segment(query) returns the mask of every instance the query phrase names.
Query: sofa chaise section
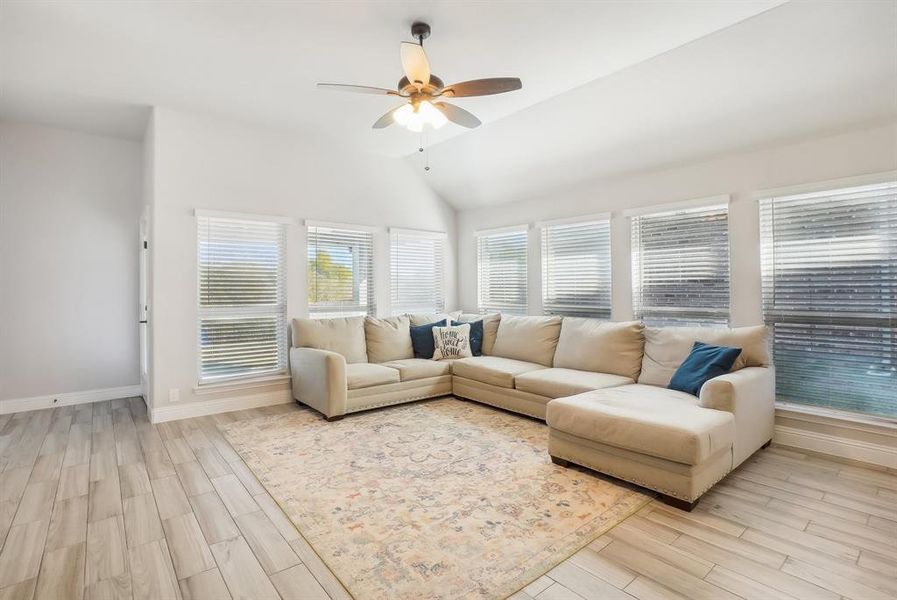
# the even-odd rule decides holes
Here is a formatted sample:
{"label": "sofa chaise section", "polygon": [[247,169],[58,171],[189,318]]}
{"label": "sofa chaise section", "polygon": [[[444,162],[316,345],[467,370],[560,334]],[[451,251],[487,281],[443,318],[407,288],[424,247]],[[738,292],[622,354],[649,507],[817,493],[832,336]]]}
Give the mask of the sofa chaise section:
{"label": "sofa chaise section", "polygon": [[564,465],[569,461],[615,477],[653,489],[670,497],[691,502],[724,476],[731,470],[734,435],[734,419],[729,412],[701,408],[693,396],[652,386],[635,384],[595,391],[552,401],[548,406],[547,419],[549,426],[549,453],[556,463]]}
{"label": "sofa chaise section", "polygon": [[[554,400],[548,405],[546,419],[549,426],[549,452],[556,463],[564,465],[570,462],[661,492],[663,501],[690,511],[703,493],[772,438],[774,402],[774,373],[768,362],[765,327],[735,329],[649,328],[645,331],[645,360],[637,384],[608,388]],[[710,380],[701,388],[699,397],[666,388],[671,376],[686,357],[695,340],[744,348],[735,370]]]}

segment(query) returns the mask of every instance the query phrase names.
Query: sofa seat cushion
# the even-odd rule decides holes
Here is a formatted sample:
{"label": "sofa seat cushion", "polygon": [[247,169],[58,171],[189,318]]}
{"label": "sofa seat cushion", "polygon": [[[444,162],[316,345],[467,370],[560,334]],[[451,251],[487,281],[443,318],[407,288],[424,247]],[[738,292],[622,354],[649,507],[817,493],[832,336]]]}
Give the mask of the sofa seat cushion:
{"label": "sofa seat cushion", "polygon": [[396,360],[383,363],[380,365],[399,371],[401,382],[441,376],[450,374],[451,368],[451,361],[436,361],[427,359],[413,358],[412,359]]}
{"label": "sofa seat cushion", "polygon": [[516,389],[552,398],[576,395],[588,391],[634,383],[633,379],[624,376],[562,368],[548,368],[521,374],[515,377],[515,385]]}
{"label": "sofa seat cushion", "polygon": [[482,356],[459,359],[452,362],[452,373],[457,376],[505,388],[513,389],[515,376],[532,371],[546,369],[543,365],[517,360],[493,356]]}
{"label": "sofa seat cushion", "polygon": [[588,392],[573,396],[553,400],[548,404],[546,419],[551,428],[582,438],[608,445],[688,465],[698,465],[719,452],[732,447],[735,433],[734,420],[732,413],[700,407],[695,397],[685,393],[654,386],[634,384]]}
{"label": "sofa seat cushion", "polygon": [[400,374],[399,370],[378,364],[368,363],[355,363],[346,365],[347,386],[349,390],[400,382]]}

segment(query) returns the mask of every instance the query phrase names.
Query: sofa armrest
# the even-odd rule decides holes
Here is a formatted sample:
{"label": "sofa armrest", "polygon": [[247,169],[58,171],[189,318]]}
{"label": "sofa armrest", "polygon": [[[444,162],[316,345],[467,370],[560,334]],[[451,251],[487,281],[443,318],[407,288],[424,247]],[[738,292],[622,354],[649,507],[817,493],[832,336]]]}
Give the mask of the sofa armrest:
{"label": "sofa armrest", "polygon": [[773,369],[764,367],[748,367],[709,379],[701,388],[699,398],[701,406],[735,413],[738,407],[739,400],[747,397],[754,398],[767,397],[772,401],[774,378]]}
{"label": "sofa armrest", "polygon": [[290,365],[292,380],[292,390],[294,399],[319,411],[329,418],[346,413],[347,391],[346,360],[342,355],[331,351],[309,348],[290,348]]}
{"label": "sofa armrest", "polygon": [[735,419],[736,435],[733,467],[739,464],[759,448],[772,439],[774,426],[775,396],[775,370],[771,367],[748,367],[716,377],[706,382],[701,388],[699,398],[700,405],[704,407],[733,413]]}

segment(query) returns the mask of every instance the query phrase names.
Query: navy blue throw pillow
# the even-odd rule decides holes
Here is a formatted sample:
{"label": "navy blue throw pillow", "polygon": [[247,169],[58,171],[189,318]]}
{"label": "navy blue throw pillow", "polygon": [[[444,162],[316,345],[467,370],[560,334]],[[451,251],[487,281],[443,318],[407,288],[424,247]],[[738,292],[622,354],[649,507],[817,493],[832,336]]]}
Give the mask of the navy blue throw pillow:
{"label": "navy blue throw pillow", "polygon": [[741,348],[708,345],[701,342],[695,342],[690,353],[673,375],[668,388],[698,396],[704,383],[710,379],[729,372],[742,350]]}
{"label": "navy blue throw pillow", "polygon": [[[470,331],[469,338],[471,351],[474,356],[481,356],[482,350],[482,345],[484,333],[484,324],[482,319],[468,323],[470,326]],[[453,321],[451,325],[456,326],[463,324],[463,322]]]}
{"label": "navy blue throw pillow", "polygon": [[417,358],[432,359],[435,351],[435,344],[432,329],[437,326],[444,327],[448,325],[448,320],[446,319],[441,321],[423,325],[410,327],[410,334],[412,342],[414,357]]}

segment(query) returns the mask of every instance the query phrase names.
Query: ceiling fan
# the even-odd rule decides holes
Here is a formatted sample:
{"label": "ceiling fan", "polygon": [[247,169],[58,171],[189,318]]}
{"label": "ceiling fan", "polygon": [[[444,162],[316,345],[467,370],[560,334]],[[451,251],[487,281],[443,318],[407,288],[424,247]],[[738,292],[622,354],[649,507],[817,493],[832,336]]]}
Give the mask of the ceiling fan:
{"label": "ceiling fan", "polygon": [[428,24],[416,21],[411,28],[412,36],[418,39],[418,43],[402,42],[400,48],[401,63],[405,74],[398,83],[396,90],[375,87],[326,83],[318,83],[317,87],[321,89],[358,93],[402,97],[407,101],[383,115],[373,125],[373,129],[382,129],[395,122],[414,132],[421,132],[428,128],[438,129],[450,121],[466,128],[474,128],[481,125],[481,121],[471,113],[459,107],[436,99],[493,95],[521,89],[523,84],[519,78],[507,77],[472,80],[446,86],[440,78],[431,73],[429,64],[422,42],[430,36],[431,30]]}

